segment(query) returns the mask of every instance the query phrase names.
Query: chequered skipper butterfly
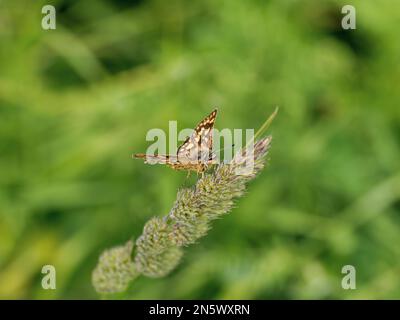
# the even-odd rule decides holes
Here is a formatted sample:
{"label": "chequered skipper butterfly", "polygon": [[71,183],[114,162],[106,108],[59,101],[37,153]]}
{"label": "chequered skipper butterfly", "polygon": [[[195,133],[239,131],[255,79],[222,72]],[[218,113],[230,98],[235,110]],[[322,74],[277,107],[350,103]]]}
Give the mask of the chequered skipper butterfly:
{"label": "chequered skipper butterfly", "polygon": [[135,154],[132,156],[135,158],[140,158],[145,159],[145,163],[158,164],[164,164],[176,170],[196,171],[198,173],[202,173],[206,170],[208,166],[217,163],[215,156],[212,151],[213,139],[213,129],[217,113],[217,109],[215,109],[195,127],[193,132],[183,143],[178,149],[176,155],[157,155]]}

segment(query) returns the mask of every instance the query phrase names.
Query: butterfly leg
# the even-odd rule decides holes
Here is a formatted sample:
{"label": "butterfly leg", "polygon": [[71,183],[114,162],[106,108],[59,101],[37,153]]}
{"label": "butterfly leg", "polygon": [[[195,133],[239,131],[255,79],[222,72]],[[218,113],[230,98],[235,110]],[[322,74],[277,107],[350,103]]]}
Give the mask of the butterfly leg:
{"label": "butterfly leg", "polygon": [[200,165],[197,170],[197,174],[198,174],[200,173],[201,175],[202,180],[204,177],[204,173],[206,169],[206,165]]}
{"label": "butterfly leg", "polygon": [[188,170],[186,178],[187,179],[190,177],[191,173],[191,172],[192,171]]}

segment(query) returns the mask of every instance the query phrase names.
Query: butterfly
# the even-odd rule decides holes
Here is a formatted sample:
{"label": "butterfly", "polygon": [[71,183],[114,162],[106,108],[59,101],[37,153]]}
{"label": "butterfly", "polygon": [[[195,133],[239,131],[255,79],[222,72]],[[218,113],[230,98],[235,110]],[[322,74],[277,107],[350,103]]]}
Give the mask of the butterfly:
{"label": "butterfly", "polygon": [[145,159],[145,163],[158,164],[164,164],[175,170],[186,170],[189,174],[192,170],[198,173],[204,173],[210,165],[217,163],[215,155],[212,151],[213,141],[213,129],[217,114],[217,109],[215,109],[196,126],[192,134],[186,138],[182,145],[177,149],[177,153],[174,155],[160,155],[134,154],[132,157],[137,158]]}

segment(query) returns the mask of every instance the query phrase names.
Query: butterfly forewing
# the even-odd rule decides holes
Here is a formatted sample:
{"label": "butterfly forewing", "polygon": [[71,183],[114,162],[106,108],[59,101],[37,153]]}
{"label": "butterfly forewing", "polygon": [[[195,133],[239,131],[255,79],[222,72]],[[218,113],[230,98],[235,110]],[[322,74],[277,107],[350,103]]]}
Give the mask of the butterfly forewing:
{"label": "butterfly forewing", "polygon": [[205,162],[209,160],[211,156],[212,152],[213,134],[213,129],[217,114],[217,110],[214,110],[204,119],[197,125],[193,132],[178,149],[177,154],[178,160],[183,163],[201,162]]}
{"label": "butterfly forewing", "polygon": [[149,164],[170,164],[177,163],[177,156],[173,155],[153,155],[139,154],[135,154],[134,157],[136,158],[140,158],[145,159],[144,163]]}

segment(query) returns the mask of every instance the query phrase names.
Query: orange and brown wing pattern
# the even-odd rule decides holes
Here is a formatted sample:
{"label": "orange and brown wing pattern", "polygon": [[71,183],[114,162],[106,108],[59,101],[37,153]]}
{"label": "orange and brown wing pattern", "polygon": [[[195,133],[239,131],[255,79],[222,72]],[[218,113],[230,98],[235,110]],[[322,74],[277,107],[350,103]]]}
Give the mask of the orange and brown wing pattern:
{"label": "orange and brown wing pattern", "polygon": [[193,132],[178,149],[177,154],[178,160],[182,162],[197,162],[208,161],[209,157],[212,153],[213,133],[213,129],[217,114],[217,108],[205,118],[196,126]]}

